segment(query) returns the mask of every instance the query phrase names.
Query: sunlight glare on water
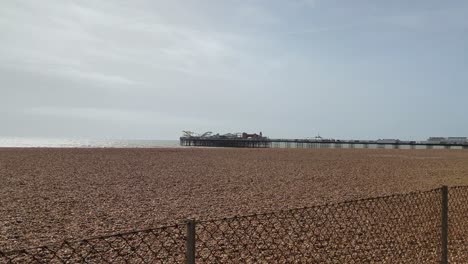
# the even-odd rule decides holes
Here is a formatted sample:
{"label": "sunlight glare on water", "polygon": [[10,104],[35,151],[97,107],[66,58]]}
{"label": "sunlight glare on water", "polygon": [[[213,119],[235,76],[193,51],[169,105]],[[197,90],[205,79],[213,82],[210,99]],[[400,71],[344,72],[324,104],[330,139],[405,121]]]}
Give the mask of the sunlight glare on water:
{"label": "sunlight glare on water", "polygon": [[179,147],[179,140],[106,140],[74,139],[43,138],[32,138],[10,137],[2,137],[0,140],[0,147],[39,147],[62,148],[138,148],[170,148]]}

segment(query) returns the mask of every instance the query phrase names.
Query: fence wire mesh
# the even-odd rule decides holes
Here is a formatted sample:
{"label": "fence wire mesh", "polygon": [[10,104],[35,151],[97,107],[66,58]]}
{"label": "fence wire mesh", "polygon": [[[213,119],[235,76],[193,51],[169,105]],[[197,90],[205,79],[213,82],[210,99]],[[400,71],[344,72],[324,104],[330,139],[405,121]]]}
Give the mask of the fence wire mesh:
{"label": "fence wire mesh", "polygon": [[[442,188],[429,191],[360,200],[334,204],[238,217],[204,221],[195,221],[195,248],[194,252],[196,263],[440,263],[442,252]],[[186,263],[191,239],[193,232],[187,225],[180,224],[171,226],[126,233],[28,249],[0,253],[0,263]],[[450,263],[466,263],[468,256],[468,187],[454,187],[449,189],[449,253]]]}
{"label": "fence wire mesh", "polygon": [[463,186],[461,187],[453,187],[449,189],[449,241],[448,245],[449,259],[449,263],[468,263],[468,186]]}
{"label": "fence wire mesh", "polygon": [[183,263],[185,259],[185,225],[175,225],[160,228],[114,235],[112,236],[100,237],[74,242],[64,242],[60,244],[29,249],[14,251],[6,253],[0,253],[0,263]]}
{"label": "fence wire mesh", "polygon": [[441,190],[349,202],[339,204],[242,217],[197,223],[197,259],[199,263],[369,263],[373,262],[384,263],[437,263],[440,259],[440,232]]}

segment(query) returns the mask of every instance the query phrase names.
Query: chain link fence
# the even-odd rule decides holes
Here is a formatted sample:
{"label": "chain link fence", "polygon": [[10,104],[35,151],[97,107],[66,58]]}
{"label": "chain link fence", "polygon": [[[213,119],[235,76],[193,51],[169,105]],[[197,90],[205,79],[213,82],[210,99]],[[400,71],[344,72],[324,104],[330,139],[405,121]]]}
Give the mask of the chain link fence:
{"label": "chain link fence", "polygon": [[64,242],[60,244],[20,250],[4,253],[0,252],[0,263],[90,263],[184,263],[185,259],[185,232],[186,228],[183,224],[158,228],[107,236],[93,238],[79,241],[69,242]]}
{"label": "chain link fence", "polygon": [[186,224],[182,224],[151,229],[41,247],[0,253],[0,263],[196,263],[441,263],[445,263],[444,251],[451,263],[465,263],[468,257],[468,187],[441,188],[428,191],[351,201],[342,203],[229,218],[204,221],[189,220]]}
{"label": "chain link fence", "polygon": [[449,189],[449,216],[448,220],[449,234],[448,236],[449,240],[448,246],[449,256],[449,263],[468,263],[468,186],[462,186],[460,187],[453,187]]}
{"label": "chain link fence", "polygon": [[434,263],[440,260],[441,251],[440,238],[441,190],[355,201],[337,204],[228,219],[197,223],[196,232],[196,259],[201,263],[341,263],[399,262]]}

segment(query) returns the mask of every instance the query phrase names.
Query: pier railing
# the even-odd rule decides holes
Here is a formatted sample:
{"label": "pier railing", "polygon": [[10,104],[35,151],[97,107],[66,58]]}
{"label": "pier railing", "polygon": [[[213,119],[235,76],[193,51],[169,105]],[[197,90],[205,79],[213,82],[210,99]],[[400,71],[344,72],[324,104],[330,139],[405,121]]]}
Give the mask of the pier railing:
{"label": "pier railing", "polygon": [[460,263],[468,258],[468,186],[464,187],[444,187],[427,191],[350,201],[341,203],[229,218],[201,221],[191,220],[175,225],[68,242],[52,245],[0,253],[0,263],[255,263],[374,263]]}

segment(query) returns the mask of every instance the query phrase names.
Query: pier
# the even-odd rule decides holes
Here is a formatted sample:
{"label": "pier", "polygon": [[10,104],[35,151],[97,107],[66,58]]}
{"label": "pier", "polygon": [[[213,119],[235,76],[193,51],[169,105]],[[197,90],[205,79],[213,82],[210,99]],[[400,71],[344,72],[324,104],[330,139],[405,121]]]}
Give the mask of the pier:
{"label": "pier", "polygon": [[229,138],[225,139],[221,138],[213,138],[191,137],[180,137],[180,146],[187,146],[210,147],[225,147],[248,148],[268,148],[272,147],[272,141],[269,139],[253,139],[233,138]]}
{"label": "pier", "polygon": [[192,137],[180,137],[180,146],[197,147],[224,147],[247,148],[323,148],[352,149],[356,148],[371,149],[468,149],[468,143],[452,143],[430,142],[406,141],[399,141],[391,142],[368,140],[337,140],[315,139],[272,139],[264,137],[254,138],[223,138],[190,136]]}

